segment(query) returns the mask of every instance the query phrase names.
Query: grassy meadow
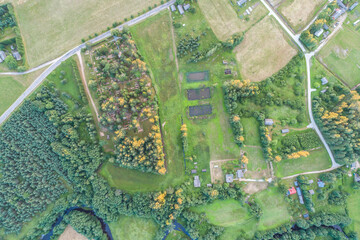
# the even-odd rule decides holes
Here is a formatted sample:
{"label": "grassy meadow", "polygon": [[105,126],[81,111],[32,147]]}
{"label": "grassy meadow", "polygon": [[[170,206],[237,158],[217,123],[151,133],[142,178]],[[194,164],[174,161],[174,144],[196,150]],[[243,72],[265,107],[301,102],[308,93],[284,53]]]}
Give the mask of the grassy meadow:
{"label": "grassy meadow", "polygon": [[30,67],[34,67],[48,61],[60,56],[75,46],[80,44],[82,39],[100,32],[104,30],[115,22],[124,21],[124,17],[130,19],[131,15],[136,16],[155,4],[160,4],[160,0],[135,0],[129,1],[123,0],[119,1],[113,0],[107,0],[103,1],[97,0],[78,1],[66,0],[62,1],[50,0],[34,0],[32,1],[14,1],[14,7],[18,22],[25,44],[27,61]]}
{"label": "grassy meadow", "polygon": [[244,79],[248,79],[252,81],[261,81],[271,76],[282,68],[297,54],[297,50],[293,45],[289,38],[281,28],[274,18],[267,16],[259,22],[246,33],[243,42],[238,46],[234,50],[237,60],[241,66],[241,74]]}
{"label": "grassy meadow", "polygon": [[246,8],[238,8],[237,4],[232,1],[224,0],[200,0],[199,3],[200,8],[215,34],[222,41],[226,40],[234,34],[237,33],[241,33],[246,31],[257,22],[263,18],[268,12],[263,4],[260,3],[260,1],[252,1],[251,4],[252,6],[257,5],[254,9],[251,15],[245,18],[242,14],[239,16],[235,9],[239,11],[244,12]]}
{"label": "grassy meadow", "polygon": [[304,28],[316,15],[319,11],[328,1],[326,0],[283,0],[277,9],[284,17],[288,22],[294,31],[298,32]]}
{"label": "grassy meadow", "polygon": [[318,56],[319,61],[323,63],[333,72],[338,75],[349,88],[353,88],[360,83],[360,32],[354,29],[351,23],[349,24],[344,23],[342,28],[336,34],[321,50]]}
{"label": "grassy meadow", "polygon": [[133,239],[142,240],[149,240],[154,239],[156,232],[159,227],[152,219],[147,219],[136,217],[130,217],[121,215],[118,221],[110,223],[109,226],[114,239],[133,240]]}

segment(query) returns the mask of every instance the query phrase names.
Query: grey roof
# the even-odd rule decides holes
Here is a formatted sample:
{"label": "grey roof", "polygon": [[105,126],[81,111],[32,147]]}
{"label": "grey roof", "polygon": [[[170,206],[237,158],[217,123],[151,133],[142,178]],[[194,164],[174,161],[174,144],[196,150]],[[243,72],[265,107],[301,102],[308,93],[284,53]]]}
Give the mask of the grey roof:
{"label": "grey roof", "polygon": [[212,187],[212,184],[207,184],[207,187]]}
{"label": "grey roof", "polygon": [[325,183],[319,180],[318,183],[317,183],[320,188],[323,188],[325,185]]}
{"label": "grey roof", "polygon": [[341,16],[345,11],[344,11],[340,9],[336,9],[333,15],[332,16],[333,20],[335,20]]}
{"label": "grey roof", "polygon": [[328,81],[326,77],[323,77],[321,80],[322,85],[324,85],[328,83]]}
{"label": "grey roof", "polygon": [[171,5],[170,7],[172,12],[176,11],[176,9],[175,5]]}
{"label": "grey roof", "polygon": [[324,30],[322,27],[321,29],[317,30],[319,31],[316,31],[314,35],[317,37],[319,37],[323,34]]}
{"label": "grey roof", "polygon": [[311,178],[308,182],[310,184],[312,184],[314,182]]}
{"label": "grey roof", "polygon": [[185,4],[184,7],[185,12],[186,11],[190,9],[190,4]]}
{"label": "grey roof", "polygon": [[21,60],[21,54],[20,56],[19,52],[15,51],[13,52],[12,53],[13,57],[18,61]]}
{"label": "grey roof", "polygon": [[321,93],[324,93],[328,90],[326,89],[322,90],[321,89]]}
{"label": "grey roof", "polygon": [[197,173],[197,170],[193,170],[195,169],[191,170],[192,175],[193,174]]}
{"label": "grey roof", "polygon": [[183,15],[185,13],[183,8],[182,5],[179,5],[177,6],[180,14]]}
{"label": "grey roof", "polygon": [[194,187],[200,187],[201,183],[200,182],[199,176],[194,176]]}
{"label": "grey roof", "polygon": [[273,125],[274,121],[271,119],[265,119],[265,125],[270,126],[268,125]]}
{"label": "grey roof", "polygon": [[300,197],[302,195],[300,187],[297,187],[296,189],[297,191],[297,193]]}
{"label": "grey roof", "polygon": [[349,11],[353,10],[354,8],[358,6],[358,2],[355,2],[354,4],[350,6]]}
{"label": "grey roof", "polygon": [[324,24],[323,27],[325,30],[328,30],[329,28],[327,24]]}
{"label": "grey roof", "polygon": [[241,6],[247,2],[247,0],[240,0],[236,2],[238,3],[237,4],[240,6]]}
{"label": "grey roof", "polygon": [[303,197],[304,196],[299,196],[299,200],[300,204],[304,204]]}
{"label": "grey roof", "polygon": [[294,183],[295,186],[298,186],[298,182],[296,180]]}
{"label": "grey roof", "polygon": [[330,31],[326,31],[323,35],[324,38],[327,38],[330,33]]}
{"label": "grey roof", "polygon": [[309,193],[312,195],[316,194],[315,193],[313,189],[312,189],[308,191],[310,192]]}
{"label": "grey roof", "polygon": [[4,61],[6,57],[6,55],[4,51],[0,51],[0,57],[1,61]]}
{"label": "grey roof", "polygon": [[284,133],[289,133],[289,129],[282,129],[281,132]]}
{"label": "grey roof", "polygon": [[236,174],[238,179],[243,178],[244,178],[244,175],[246,171],[246,169],[240,169],[242,170],[237,170]]}
{"label": "grey roof", "polygon": [[233,181],[233,176],[234,178],[233,174],[226,174],[226,182],[228,183],[232,183]]}
{"label": "grey roof", "polygon": [[337,0],[337,3],[339,7],[343,9],[347,9],[347,7],[345,5],[341,0]]}
{"label": "grey roof", "polygon": [[304,214],[303,216],[304,218],[308,218],[309,216],[309,214]]}
{"label": "grey roof", "polygon": [[207,172],[207,169],[202,169],[202,172]]}

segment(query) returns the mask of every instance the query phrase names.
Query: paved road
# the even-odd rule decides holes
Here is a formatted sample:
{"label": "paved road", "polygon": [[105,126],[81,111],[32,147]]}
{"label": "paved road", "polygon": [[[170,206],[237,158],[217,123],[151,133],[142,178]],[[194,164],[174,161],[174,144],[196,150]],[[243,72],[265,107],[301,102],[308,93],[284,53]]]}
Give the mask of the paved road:
{"label": "paved road", "polygon": [[[35,89],[41,85],[41,84],[52,71],[56,69],[60,64],[72,56],[85,47],[85,43],[84,43],[72,49],[60,57],[54,60],[39,66],[33,70],[28,71],[35,71],[48,64],[52,64],[21,94],[21,95],[0,117],[0,125],[11,115],[13,111],[17,109],[21,104]],[[129,21],[128,22],[117,27],[120,31],[125,26],[130,26],[140,22],[147,18],[152,16],[167,8],[176,2],[176,0],[172,0],[158,7],[153,9],[146,13]],[[95,43],[111,36],[111,32],[108,31],[88,41],[90,43]],[[21,73],[17,73],[17,75],[21,75]]]}
{"label": "paved road", "polygon": [[[315,130],[325,147],[329,155],[332,162],[332,169],[334,169],[340,166],[340,165],[336,163],[332,152],[319,129],[314,119],[312,111],[311,87],[311,58],[314,56],[315,52],[319,51],[319,48],[313,52],[305,54],[307,74],[307,80],[308,78],[307,85],[307,97],[308,109],[310,118],[310,122],[311,122],[309,126]],[[287,26],[281,19],[274,10],[268,3],[266,0],[261,0],[261,1],[266,7],[269,11],[271,15],[275,18],[292,39],[299,47],[302,51],[304,53],[306,53],[306,49],[300,41],[298,35],[294,35]],[[322,47],[326,44],[324,44],[319,47]],[[316,16],[314,19],[318,18]],[[341,25],[340,23],[339,26]]]}
{"label": "paved road", "polygon": [[22,72],[0,72],[0,75],[23,75],[31,73],[41,69],[52,64],[58,60],[59,59],[55,59],[40,65],[36,67],[26,71]]}
{"label": "paved road", "polygon": [[317,171],[306,172],[302,173],[289,176],[281,178],[282,179],[289,179],[294,178],[300,175],[304,175],[315,174],[327,172],[332,171],[342,166],[339,165],[335,167],[333,165],[331,168],[323,170]]}

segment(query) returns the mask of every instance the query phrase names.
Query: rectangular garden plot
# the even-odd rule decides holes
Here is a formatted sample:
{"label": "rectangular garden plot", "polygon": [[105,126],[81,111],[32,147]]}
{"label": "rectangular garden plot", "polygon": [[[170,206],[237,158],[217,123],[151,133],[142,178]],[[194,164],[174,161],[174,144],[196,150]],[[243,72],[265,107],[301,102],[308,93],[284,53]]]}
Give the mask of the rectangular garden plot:
{"label": "rectangular garden plot", "polygon": [[201,72],[194,72],[188,73],[186,74],[187,82],[193,82],[208,81],[209,79],[209,71],[203,71]]}
{"label": "rectangular garden plot", "polygon": [[210,86],[206,88],[190,89],[187,90],[187,96],[188,100],[196,100],[207,99],[211,98]]}
{"label": "rectangular garden plot", "polygon": [[204,105],[190,106],[189,109],[189,116],[192,117],[205,115],[209,115],[212,114],[212,107],[209,103],[208,105]]}

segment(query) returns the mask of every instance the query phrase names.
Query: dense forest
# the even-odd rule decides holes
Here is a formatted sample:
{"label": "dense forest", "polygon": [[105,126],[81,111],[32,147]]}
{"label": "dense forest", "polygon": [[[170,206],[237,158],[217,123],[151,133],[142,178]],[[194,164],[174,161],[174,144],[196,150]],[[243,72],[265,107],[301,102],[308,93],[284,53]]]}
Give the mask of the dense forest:
{"label": "dense forest", "polygon": [[162,140],[159,123],[157,99],[146,66],[138,52],[129,32],[126,30],[121,33],[115,29],[112,33],[115,41],[109,42],[94,50],[97,75],[96,79],[91,81],[90,85],[97,93],[102,114],[100,118],[101,124],[114,134],[116,153],[117,157],[115,163],[123,167],[138,169],[145,172],[151,172],[161,174],[166,174]]}
{"label": "dense forest", "polygon": [[2,32],[5,28],[9,27],[13,27],[17,25],[16,24],[15,20],[11,14],[9,13],[8,4],[5,4],[0,6],[0,29]]}
{"label": "dense forest", "polygon": [[359,159],[360,149],[360,133],[358,125],[360,117],[359,109],[360,105],[360,95],[355,91],[351,91],[340,85],[336,84],[329,87],[326,92],[321,94],[313,99],[313,110],[316,121],[334,155],[336,161],[340,164],[350,164]]}

